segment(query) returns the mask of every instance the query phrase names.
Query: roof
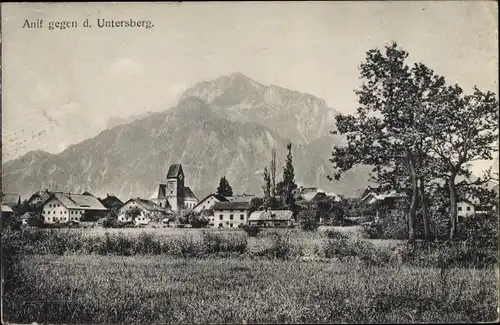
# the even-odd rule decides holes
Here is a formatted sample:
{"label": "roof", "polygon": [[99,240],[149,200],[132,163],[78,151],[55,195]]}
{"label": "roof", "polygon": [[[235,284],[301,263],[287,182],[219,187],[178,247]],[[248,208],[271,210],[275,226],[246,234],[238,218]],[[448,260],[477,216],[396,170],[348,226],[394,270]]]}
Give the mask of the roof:
{"label": "roof", "polygon": [[213,207],[213,210],[248,210],[250,206],[249,202],[216,202]]}
{"label": "roof", "polygon": [[249,217],[249,221],[262,221],[275,220],[284,221],[292,219],[293,215],[293,211],[289,210],[268,210],[266,211],[254,211]]}
{"label": "roof", "polygon": [[198,203],[195,207],[199,206],[200,205],[204,202],[209,198],[212,197],[219,201],[226,202],[228,202],[228,199],[225,197],[219,194],[215,193],[212,193],[208,195],[200,201]]}
{"label": "roof", "polygon": [[44,205],[49,199],[55,198],[60,201],[62,205],[69,209],[95,210],[104,211],[102,210],[107,210],[101,203],[98,199],[93,196],[76,194],[67,193],[59,192],[55,192],[45,201]]}
{"label": "roof", "polygon": [[24,213],[21,217],[21,219],[28,219],[35,216],[36,214],[33,212],[28,212]]}
{"label": "roof", "polygon": [[169,168],[168,172],[167,173],[167,178],[177,178],[182,171],[182,167],[181,164],[172,164]]}
{"label": "roof", "polygon": [[131,198],[133,199],[129,199],[125,204],[130,203],[128,202],[134,201],[137,203],[146,210],[149,211],[156,212],[167,213],[166,211],[155,203],[149,200],[138,198]]}
{"label": "roof", "polygon": [[184,197],[187,198],[193,198],[197,200],[197,198],[193,192],[189,187],[184,187]]}
{"label": "roof", "polygon": [[2,204],[8,206],[12,208],[20,203],[20,195],[18,194],[6,193],[2,193]]}
{"label": "roof", "polygon": [[166,198],[166,184],[159,184],[155,191],[150,197],[150,199],[162,199]]}
{"label": "roof", "polygon": [[318,193],[323,193],[324,195],[324,192],[320,191],[318,188],[314,187],[310,187],[308,188],[303,188],[300,190],[298,194],[304,198],[302,199],[309,201],[313,199]]}
{"label": "roof", "polygon": [[9,212],[14,212],[9,206],[2,204],[1,206],[1,210],[2,212],[6,212],[11,213]]}
{"label": "roof", "polygon": [[82,194],[82,195],[91,196],[93,196],[90,192],[86,191],[83,193]]}
{"label": "roof", "polygon": [[109,194],[103,199],[99,199],[99,200],[103,206],[109,209],[113,207],[121,207],[123,204],[123,202],[115,196],[113,195],[109,195]]}
{"label": "roof", "polygon": [[393,191],[380,194],[378,194],[374,191],[370,192],[363,197],[361,201],[366,201],[369,197],[373,197],[371,202],[373,203],[377,201],[383,201],[386,199],[405,198],[407,194],[401,193],[397,193],[397,192],[393,190]]}
{"label": "roof", "polygon": [[31,202],[35,197],[39,197],[40,198],[42,202],[44,202],[51,196],[52,192],[47,191],[49,190],[45,190],[43,191],[39,191],[33,194],[28,201],[29,202]]}
{"label": "roof", "polygon": [[227,196],[226,199],[230,202],[243,202],[248,203],[257,196],[253,195],[241,194],[243,195]]}

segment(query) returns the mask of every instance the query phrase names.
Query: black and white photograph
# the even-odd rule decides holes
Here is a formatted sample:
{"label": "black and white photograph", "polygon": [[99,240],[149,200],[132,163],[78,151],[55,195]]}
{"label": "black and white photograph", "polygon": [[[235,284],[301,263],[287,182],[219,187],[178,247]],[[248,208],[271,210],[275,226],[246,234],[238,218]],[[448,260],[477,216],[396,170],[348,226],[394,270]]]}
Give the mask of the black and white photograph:
{"label": "black and white photograph", "polygon": [[1,3],[1,25],[1,316],[2,324],[276,324],[491,323],[499,321],[499,89],[498,3],[497,1],[285,1]]}

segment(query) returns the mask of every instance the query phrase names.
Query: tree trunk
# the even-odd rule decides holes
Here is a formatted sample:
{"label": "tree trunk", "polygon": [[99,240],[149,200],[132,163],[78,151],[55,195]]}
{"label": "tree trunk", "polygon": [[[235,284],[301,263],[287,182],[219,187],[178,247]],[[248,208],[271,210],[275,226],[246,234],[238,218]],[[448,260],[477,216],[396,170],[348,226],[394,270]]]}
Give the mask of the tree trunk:
{"label": "tree trunk", "polygon": [[456,173],[453,172],[450,176],[448,180],[449,191],[450,199],[450,240],[454,240],[456,238],[457,232],[458,223],[457,208],[457,196],[455,182]]}
{"label": "tree trunk", "polygon": [[409,241],[415,240],[415,220],[417,200],[418,188],[417,181],[417,177],[415,167],[415,160],[410,156],[409,163],[410,171],[411,175],[412,191],[412,195],[410,207],[408,217],[408,236]]}
{"label": "tree trunk", "polygon": [[424,178],[420,176],[420,190],[421,208],[424,230],[424,236],[427,241],[429,239],[431,234],[430,235],[429,218],[428,213],[427,200],[425,192],[425,187]]}

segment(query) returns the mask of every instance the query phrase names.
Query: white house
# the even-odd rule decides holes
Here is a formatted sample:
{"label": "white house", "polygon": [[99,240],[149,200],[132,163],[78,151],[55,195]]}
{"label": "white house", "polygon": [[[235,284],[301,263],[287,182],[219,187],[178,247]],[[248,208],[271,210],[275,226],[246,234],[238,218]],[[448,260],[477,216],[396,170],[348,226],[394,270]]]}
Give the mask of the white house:
{"label": "white house", "polygon": [[250,205],[248,202],[218,202],[213,205],[214,214],[214,218],[213,222],[215,228],[235,228],[242,227],[240,226],[247,223],[247,222]]}
{"label": "white house", "polygon": [[42,217],[45,224],[66,223],[72,221],[81,221],[87,218],[96,218],[101,217],[106,213],[107,209],[100,203],[98,199],[92,196],[59,192],[53,192],[45,202],[42,207]]}
{"label": "white house", "polygon": [[[154,220],[160,221],[167,217],[167,210],[163,207],[161,207],[152,201],[139,198],[132,198],[125,203],[118,211],[118,221],[123,222],[133,222],[137,225],[145,225]],[[136,206],[140,211],[133,221],[131,216],[127,216],[127,211]]]}

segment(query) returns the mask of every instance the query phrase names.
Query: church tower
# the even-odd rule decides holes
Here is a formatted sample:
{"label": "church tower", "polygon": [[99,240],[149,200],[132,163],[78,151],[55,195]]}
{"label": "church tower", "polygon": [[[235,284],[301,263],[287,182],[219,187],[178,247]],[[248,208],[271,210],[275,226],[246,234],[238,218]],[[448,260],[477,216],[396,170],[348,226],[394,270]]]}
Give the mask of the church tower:
{"label": "church tower", "polygon": [[181,164],[172,164],[169,168],[166,178],[166,196],[172,210],[177,211],[184,209],[185,205],[184,198],[185,198],[184,187],[184,174]]}

